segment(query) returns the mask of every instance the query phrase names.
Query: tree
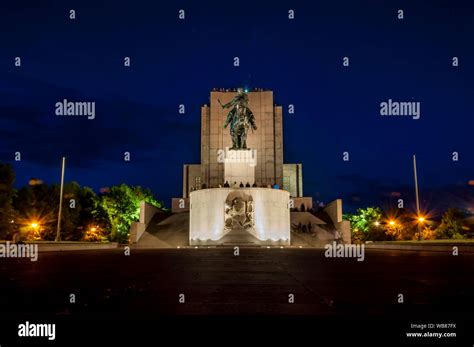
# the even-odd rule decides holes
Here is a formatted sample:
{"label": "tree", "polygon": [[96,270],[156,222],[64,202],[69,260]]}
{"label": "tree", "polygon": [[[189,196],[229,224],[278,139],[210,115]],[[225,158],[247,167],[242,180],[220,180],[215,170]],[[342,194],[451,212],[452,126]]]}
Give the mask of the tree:
{"label": "tree", "polygon": [[413,238],[414,232],[410,232],[414,229],[407,227],[408,223],[405,221],[396,220],[398,221],[394,224],[393,225],[389,224],[386,224],[385,228],[385,232],[389,239],[391,240],[395,240],[399,241],[404,240],[409,240]]}
{"label": "tree", "polygon": [[376,207],[370,207],[363,209],[358,209],[355,214],[344,214],[343,219],[350,221],[351,225],[352,237],[353,241],[365,242],[369,240],[374,241],[386,240],[387,238],[383,227],[379,224],[382,217],[382,212],[380,208]]}
{"label": "tree", "polygon": [[436,230],[436,234],[437,238],[446,239],[461,239],[465,237],[463,234],[465,214],[461,211],[455,208],[449,208],[443,215],[440,224]]}
{"label": "tree", "polygon": [[[14,199],[14,206],[18,215],[18,223],[22,237],[27,240],[54,240],[56,236],[58,211],[59,207],[60,186],[34,183],[20,189],[17,193]],[[110,231],[110,223],[107,216],[101,209],[97,207],[97,195],[89,187],[81,187],[77,182],[69,182],[64,185],[63,207],[62,212],[60,236],[62,241],[76,241],[83,240],[86,233],[93,228],[98,229],[100,226],[101,235],[105,237]],[[34,222],[38,226],[34,228],[31,226]],[[96,219],[95,211],[98,217]]]}
{"label": "tree", "polygon": [[140,202],[144,201],[158,208],[163,208],[163,203],[155,200],[151,192],[147,189],[143,189],[139,186],[133,187],[123,184],[111,187],[109,191],[103,194],[99,195],[99,199],[95,211],[95,216],[105,218],[110,222],[111,228],[111,240],[123,243],[128,243],[130,227],[133,221],[139,221]]}
{"label": "tree", "polygon": [[[17,222],[19,226],[22,237],[28,240],[54,240],[56,234],[57,218],[57,213],[59,202],[59,187],[54,185],[50,187],[46,184],[42,183],[27,186],[20,189],[15,196],[13,201],[13,205],[18,215]],[[31,227],[31,223],[37,223],[39,227],[35,228]]]}
{"label": "tree", "polygon": [[436,231],[430,226],[424,226],[421,230],[416,232],[414,238],[416,240],[432,240],[436,238]]}
{"label": "tree", "polygon": [[[140,202],[145,201],[159,208],[163,208],[163,203],[154,199],[152,194],[149,190],[138,187],[131,187],[124,184],[113,187],[103,194],[96,195],[93,190],[87,187],[82,187],[76,182],[65,183],[64,190],[60,235],[62,240],[71,241],[103,241],[107,239],[120,242],[127,242],[131,223],[139,219]],[[57,219],[59,206],[60,188],[57,184],[49,186],[38,180],[31,180],[30,185],[22,188],[13,196],[11,187],[14,178],[13,171],[7,167],[0,167],[0,218],[11,215],[8,211],[8,196],[13,197],[13,206],[18,216],[15,220],[15,225],[18,225],[23,239],[30,240],[54,240],[56,235]],[[2,225],[10,226],[11,218],[7,218],[9,223],[3,222],[0,230],[6,234],[12,233]]]}
{"label": "tree", "polygon": [[95,201],[97,197],[93,190],[87,187],[82,187],[76,182],[72,182],[65,184],[64,189],[63,211],[61,227],[61,240],[72,240],[77,241],[83,239],[85,234],[92,228],[98,229],[99,226],[101,231],[108,230],[109,223],[105,223],[95,220],[93,212],[95,209]]}
{"label": "tree", "polygon": [[15,179],[15,174],[13,169],[11,165],[9,164],[0,163],[0,239],[10,239],[13,234],[15,230],[14,223],[11,222],[14,221],[15,217],[14,211],[12,203],[14,194],[13,184]]}
{"label": "tree", "polygon": [[418,229],[417,224],[414,219],[414,216],[412,212],[404,208],[397,208],[386,212],[385,219],[386,221],[384,226],[386,235],[388,240],[395,240],[399,241],[404,240],[414,240],[418,239]]}

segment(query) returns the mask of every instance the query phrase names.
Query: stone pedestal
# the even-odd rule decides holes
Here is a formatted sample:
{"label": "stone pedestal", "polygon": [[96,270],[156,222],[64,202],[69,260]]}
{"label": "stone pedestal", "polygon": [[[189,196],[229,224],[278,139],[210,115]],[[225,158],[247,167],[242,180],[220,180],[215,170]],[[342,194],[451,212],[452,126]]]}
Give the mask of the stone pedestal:
{"label": "stone pedestal", "polygon": [[257,164],[257,152],[255,149],[239,150],[231,150],[227,147],[224,153],[224,184],[226,180],[231,187],[236,183],[238,187],[240,183],[253,185],[255,181],[255,168]]}
{"label": "stone pedestal", "polygon": [[[241,188],[237,189],[227,188],[211,188],[194,191],[190,193],[190,245],[209,244],[221,244],[227,241],[231,243],[236,240],[226,240],[225,236],[236,232],[242,234],[236,236],[239,238],[246,234],[254,238],[256,244],[265,245],[271,245],[275,244],[290,245],[290,212],[288,207],[289,195],[288,191],[266,188]],[[227,224],[227,218],[232,215],[232,211],[228,211],[229,207],[239,210],[233,206],[229,206],[229,201],[235,201],[238,197],[244,201],[251,202],[252,208],[247,210],[252,216],[248,215],[250,224],[248,228],[235,228],[235,225]]]}

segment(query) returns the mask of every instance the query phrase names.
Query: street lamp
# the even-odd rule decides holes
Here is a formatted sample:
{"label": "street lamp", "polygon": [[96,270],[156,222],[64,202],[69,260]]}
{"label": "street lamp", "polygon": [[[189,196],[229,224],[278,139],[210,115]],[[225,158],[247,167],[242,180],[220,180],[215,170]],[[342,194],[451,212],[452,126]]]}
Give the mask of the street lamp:
{"label": "street lamp", "polygon": [[41,226],[39,222],[37,221],[31,221],[29,225],[30,229],[30,236],[32,236],[35,240],[39,238],[40,238],[41,230]]}

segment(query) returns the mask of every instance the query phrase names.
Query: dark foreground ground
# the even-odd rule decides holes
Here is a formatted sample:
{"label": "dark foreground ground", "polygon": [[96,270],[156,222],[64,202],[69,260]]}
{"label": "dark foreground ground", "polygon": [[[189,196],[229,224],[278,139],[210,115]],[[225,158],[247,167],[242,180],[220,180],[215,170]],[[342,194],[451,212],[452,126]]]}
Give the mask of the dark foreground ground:
{"label": "dark foreground ground", "polygon": [[[301,328],[301,333],[319,336],[329,332],[336,338],[354,330],[359,334],[353,338],[363,339],[380,334],[389,341],[401,341],[408,344],[433,343],[452,345],[467,340],[470,347],[474,342],[474,253],[456,256],[435,252],[421,252],[366,250],[365,260],[324,258],[324,251],[314,249],[240,248],[240,256],[234,256],[232,247],[210,249],[132,250],[131,256],[125,256],[122,250],[40,253],[37,263],[24,259],[0,259],[1,338],[16,336],[18,322],[33,321],[63,323],[65,334],[58,330],[56,343],[63,341],[74,331],[80,331],[82,337],[97,330],[116,336],[135,334],[140,332],[141,336],[166,333],[166,324],[190,323],[204,331],[212,331],[214,326],[225,325],[227,330],[239,323],[239,331],[244,331],[243,326],[253,327],[267,325],[263,330],[274,330],[298,335],[295,325]],[[457,324],[452,330],[434,329],[433,332],[457,332],[457,338],[442,338],[443,342],[428,338],[406,339],[406,332],[418,332],[410,328],[410,324],[433,324],[440,323]],[[75,294],[75,303],[70,303],[70,294]],[[184,303],[179,302],[180,294],[184,294]],[[294,296],[294,303],[289,303],[290,294]],[[404,303],[397,303],[402,294]]]}

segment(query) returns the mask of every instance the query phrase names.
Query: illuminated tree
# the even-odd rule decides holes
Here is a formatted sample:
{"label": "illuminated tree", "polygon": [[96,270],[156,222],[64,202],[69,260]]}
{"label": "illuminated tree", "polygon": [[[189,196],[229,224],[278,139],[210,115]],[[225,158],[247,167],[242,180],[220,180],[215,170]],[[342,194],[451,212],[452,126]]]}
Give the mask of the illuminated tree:
{"label": "illuminated tree", "polygon": [[[49,187],[47,184],[41,183],[23,187],[18,191],[13,200],[13,204],[18,216],[15,222],[19,225],[20,230],[22,237],[28,240],[36,240],[40,239],[47,240],[54,240],[57,222],[57,210],[59,203],[59,188],[56,186]],[[38,228],[31,228],[32,223],[38,224]]]}
{"label": "illuminated tree", "polygon": [[95,208],[97,197],[93,190],[87,187],[82,187],[76,182],[65,183],[64,190],[63,213],[61,227],[61,240],[72,240],[77,241],[83,239],[85,234],[89,229],[91,225],[96,225],[101,224],[101,230],[105,231],[109,225],[107,222],[101,223],[95,220],[93,212]]}
{"label": "illuminated tree", "polygon": [[416,240],[431,240],[436,239],[436,230],[435,230],[430,226],[424,226],[422,229],[422,230],[416,232],[414,238]]}
{"label": "illuminated tree", "polygon": [[[163,208],[163,203],[155,200],[151,192],[147,189],[143,189],[139,186],[133,187],[123,184],[111,187],[108,192],[100,195],[99,196],[96,212],[98,216],[102,212],[102,218],[106,217],[110,221],[111,229],[111,240],[127,244],[129,236],[129,232],[132,222],[139,220],[140,206],[140,202],[144,201],[158,208]],[[103,211],[99,212],[99,207]]]}
{"label": "illuminated tree", "polygon": [[437,238],[444,239],[461,239],[465,237],[463,231],[464,227],[464,222],[465,214],[461,211],[454,208],[449,208],[443,215],[440,224],[436,230],[436,234]]}
{"label": "illuminated tree", "polygon": [[14,197],[13,183],[15,179],[15,174],[10,164],[6,164],[0,163],[0,239],[6,239],[11,237],[14,231],[14,223],[10,223],[15,219],[12,203],[13,195]]}
{"label": "illuminated tree", "polygon": [[380,223],[383,214],[380,208],[376,207],[369,207],[364,209],[358,209],[355,214],[346,214],[342,217],[346,220],[350,221],[351,225],[352,235],[352,240],[356,242],[362,242],[371,240],[372,241],[386,240],[387,238],[383,227]]}
{"label": "illuminated tree", "polygon": [[[54,240],[56,235],[60,190],[59,185],[49,185],[42,183],[33,183],[20,189],[16,195],[14,201],[14,205],[18,213],[18,222],[22,236],[25,240]],[[88,225],[94,222],[94,217],[92,213],[96,196],[90,188],[82,187],[77,182],[70,182],[65,184],[64,189],[64,195],[60,234],[61,240],[70,241],[78,241],[82,239]],[[32,228],[33,221],[39,227]]]}
{"label": "illuminated tree", "polygon": [[411,228],[406,227],[409,225],[405,222],[398,220],[393,224],[388,222],[385,226],[385,232],[388,237],[392,240],[396,240],[398,241],[405,240],[409,240],[413,238],[413,233],[410,232]]}

